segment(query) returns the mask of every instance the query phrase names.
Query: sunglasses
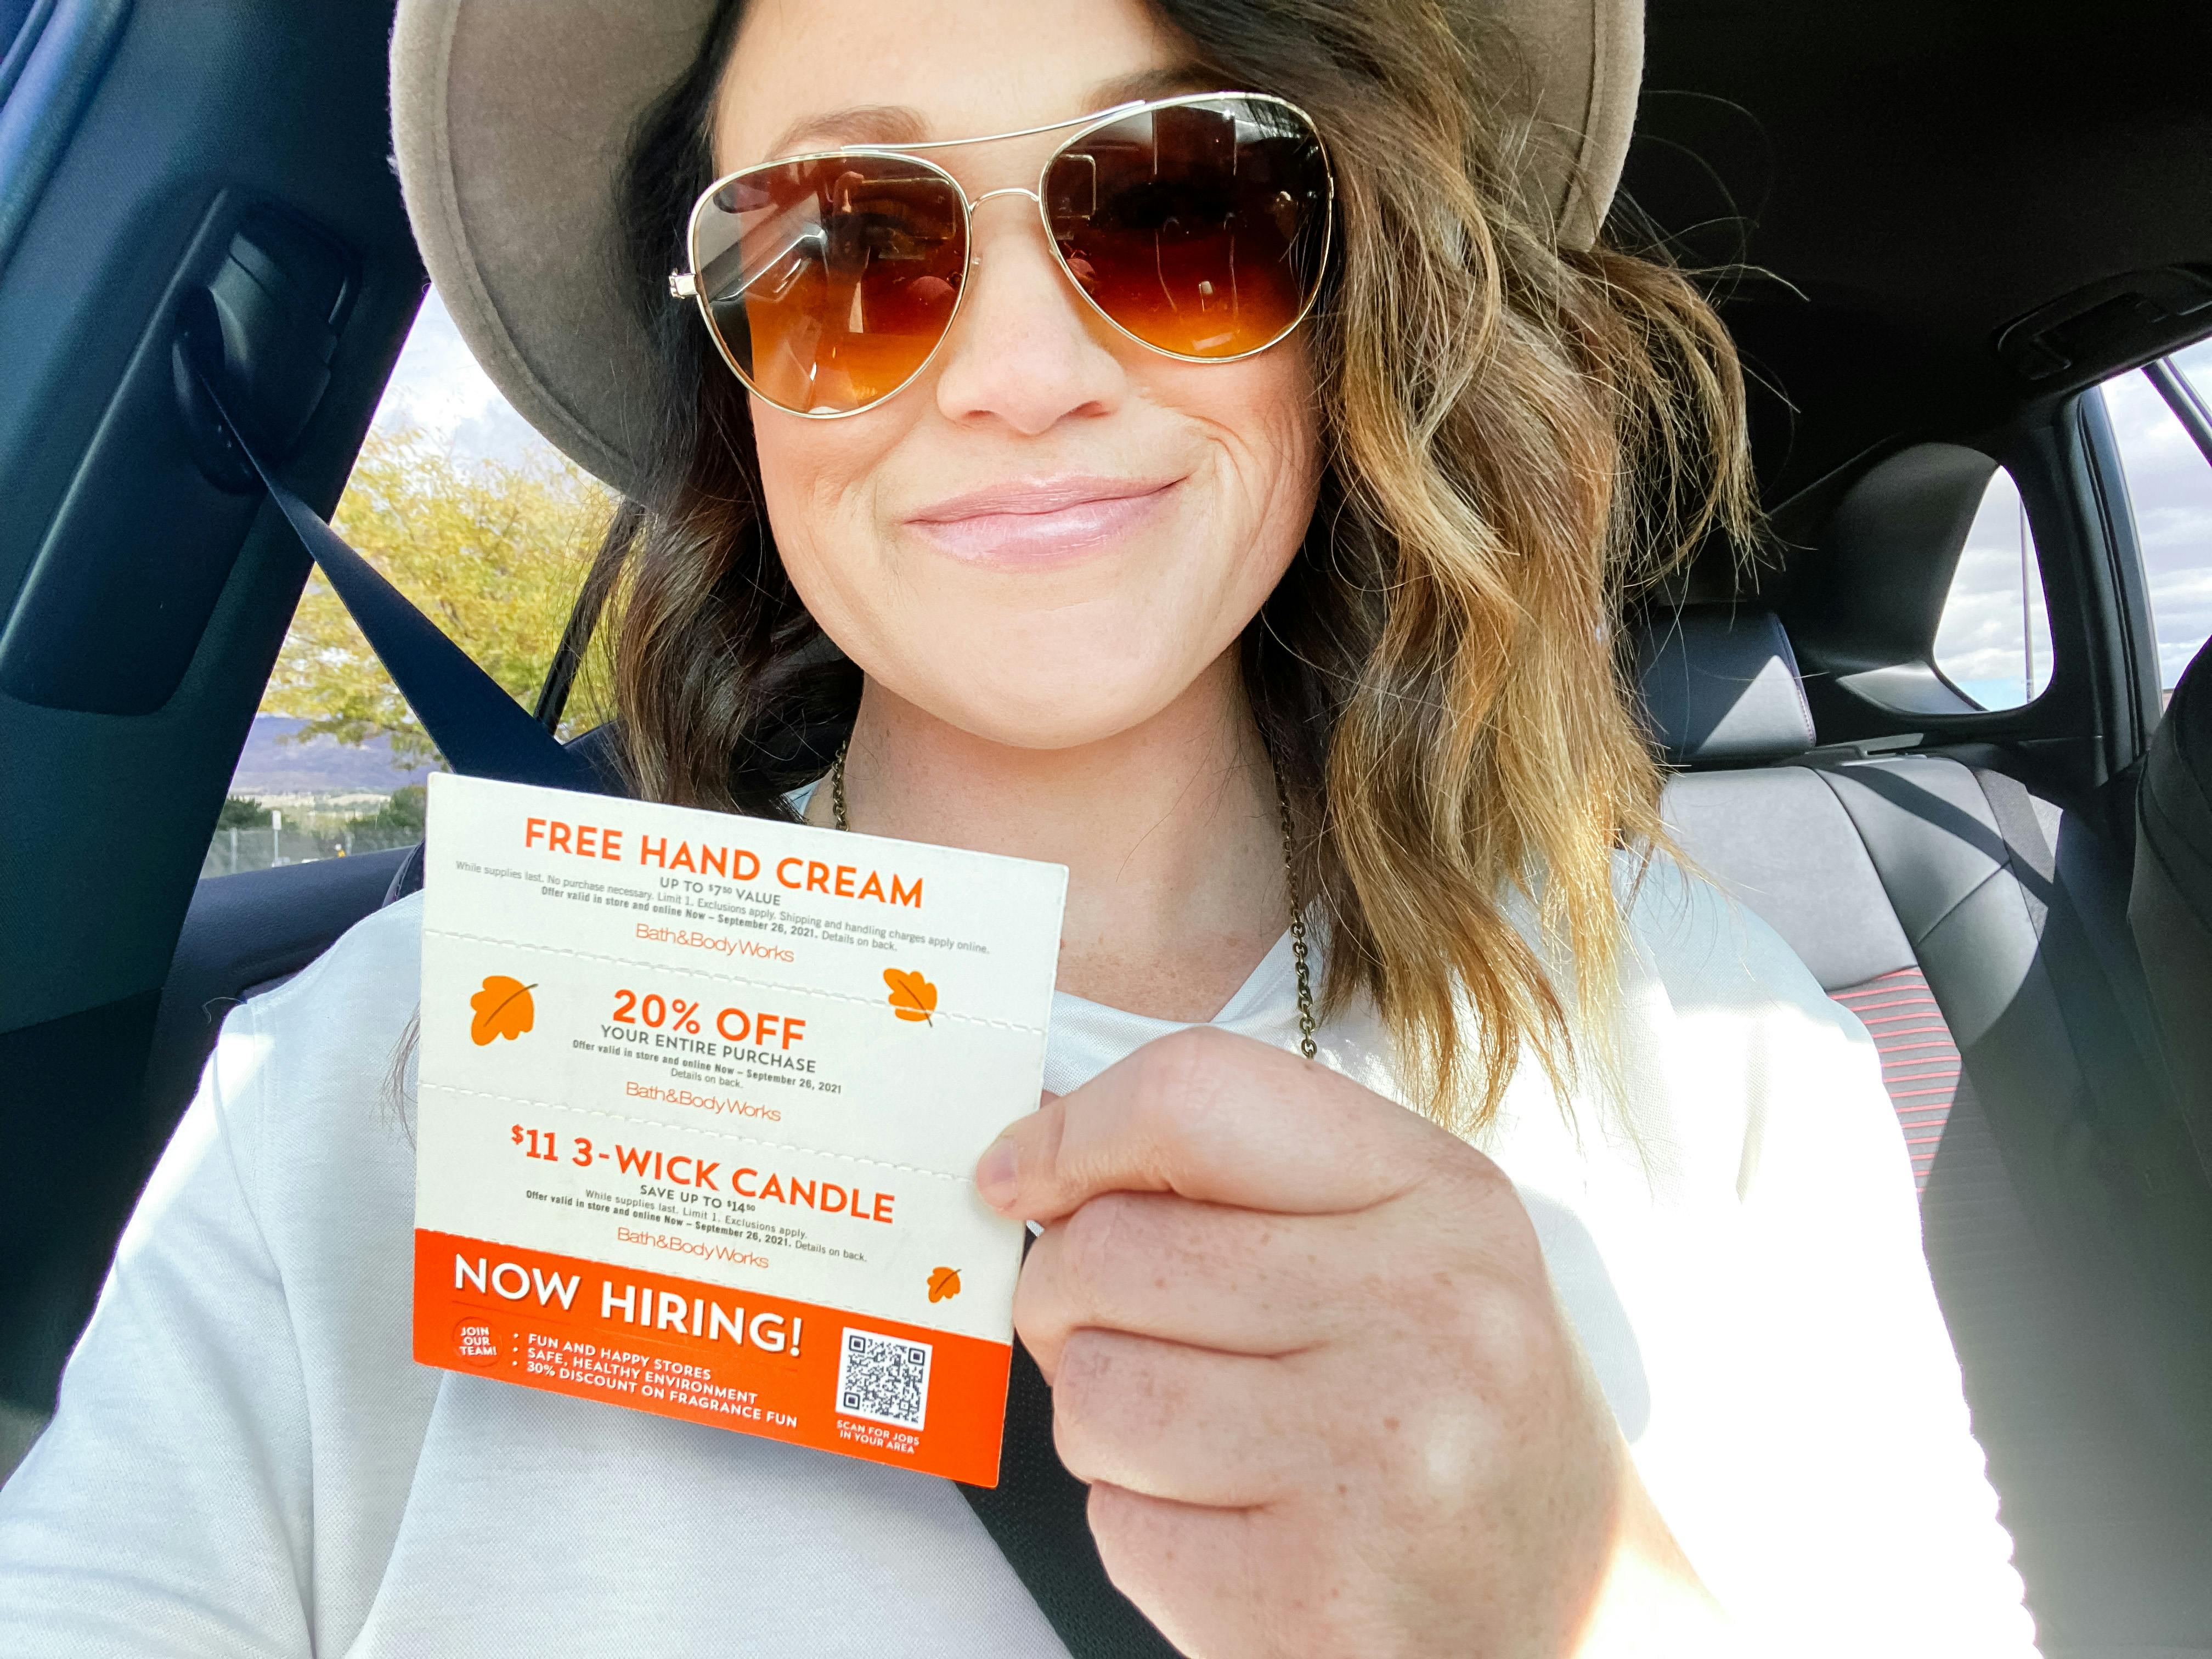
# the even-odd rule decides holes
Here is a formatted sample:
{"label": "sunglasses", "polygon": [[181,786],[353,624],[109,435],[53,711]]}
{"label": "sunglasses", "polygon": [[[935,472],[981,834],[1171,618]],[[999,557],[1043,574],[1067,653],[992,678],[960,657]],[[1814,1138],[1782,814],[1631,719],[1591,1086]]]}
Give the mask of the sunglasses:
{"label": "sunglasses", "polygon": [[[1314,306],[1328,252],[1334,184],[1326,154],[1310,118],[1291,103],[1266,94],[1223,91],[1129,104],[1068,121],[975,138],[847,148],[755,165],[715,180],[696,203],[686,234],[690,270],[671,273],[671,294],[696,300],[723,358],[750,391],[783,411],[819,418],[859,414],[893,396],[921,374],[951,329],[971,271],[970,222],[976,208],[999,196],[1029,196],[1036,204],[1054,258],[1085,301],[1111,325],[1142,344],[1177,360],[1217,363],[1251,356],[1288,337]],[[1073,130],[1042,165],[1036,189],[995,189],[971,200],[952,174],[918,152]]]}

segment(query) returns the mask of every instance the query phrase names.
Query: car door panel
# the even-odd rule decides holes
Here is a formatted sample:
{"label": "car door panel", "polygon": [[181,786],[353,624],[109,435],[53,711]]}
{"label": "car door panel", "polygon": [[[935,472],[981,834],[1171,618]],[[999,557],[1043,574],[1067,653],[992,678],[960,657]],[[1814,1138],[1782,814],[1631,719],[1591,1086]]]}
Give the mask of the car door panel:
{"label": "car door panel", "polygon": [[[0,111],[0,1401],[42,1409],[93,1295],[157,1134],[141,1094],[166,978],[225,788],[308,568],[295,539],[260,497],[220,489],[199,466],[173,386],[173,353],[185,301],[222,270],[241,228],[274,216],[337,250],[352,285],[316,373],[329,376],[280,468],[318,511],[332,507],[424,287],[388,157],[384,71],[390,0],[301,7],[281,0],[176,0],[133,6],[64,3],[29,22],[40,33]],[[73,77],[39,72],[64,27],[115,23],[104,52],[76,52]]]}

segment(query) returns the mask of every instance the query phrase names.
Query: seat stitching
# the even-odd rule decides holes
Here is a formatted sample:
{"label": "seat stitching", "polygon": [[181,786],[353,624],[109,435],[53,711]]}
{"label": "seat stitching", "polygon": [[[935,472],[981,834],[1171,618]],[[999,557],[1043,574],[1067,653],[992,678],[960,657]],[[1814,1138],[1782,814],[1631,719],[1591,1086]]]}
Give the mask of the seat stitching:
{"label": "seat stitching", "polygon": [[2012,876],[2018,886],[2017,872],[2008,863],[1993,869],[1972,887],[1943,911],[1917,938],[1911,940],[1917,953],[1918,945],[1929,938],[1964,906],[1992,882],[2002,877]]}
{"label": "seat stitching", "polygon": [[[2049,908],[2051,896],[2036,890],[2045,884],[2039,873],[2024,868],[2014,860],[2000,832],[1925,788],[1887,771],[1870,769],[1858,780],[1869,792],[1908,812],[1929,829],[1954,837],[1993,860],[1994,868],[1917,933],[1906,933],[1917,958],[1920,946],[1996,877],[2010,876],[2018,890],[2024,914],[2031,894]],[[1826,768],[1805,768],[1822,779],[1857,835],[1902,929],[1905,922],[1880,861],[1876,860],[1835,780]],[[1899,784],[1942,810],[1947,816],[1966,819],[1978,833],[1971,836],[1914,809],[1909,803],[1898,799],[1894,788],[1882,788],[1873,781],[1877,778]],[[2039,942],[2042,929],[2034,929]]]}

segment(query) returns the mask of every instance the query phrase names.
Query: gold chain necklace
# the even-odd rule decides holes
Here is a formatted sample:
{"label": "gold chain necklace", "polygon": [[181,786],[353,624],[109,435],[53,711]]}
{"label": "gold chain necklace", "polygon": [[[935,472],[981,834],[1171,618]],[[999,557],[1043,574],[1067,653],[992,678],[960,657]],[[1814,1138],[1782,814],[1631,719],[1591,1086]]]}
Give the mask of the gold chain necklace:
{"label": "gold chain necklace", "polygon": [[[1295,900],[1294,839],[1291,813],[1279,769],[1272,768],[1282,833],[1286,888],[1291,895],[1289,927],[1294,966],[1300,1053],[1309,1060],[1316,1057],[1316,1022],[1312,1002],[1308,936],[1303,915]],[[846,781],[846,759],[850,736],[839,747],[830,775],[835,828],[840,831],[849,831]]]}

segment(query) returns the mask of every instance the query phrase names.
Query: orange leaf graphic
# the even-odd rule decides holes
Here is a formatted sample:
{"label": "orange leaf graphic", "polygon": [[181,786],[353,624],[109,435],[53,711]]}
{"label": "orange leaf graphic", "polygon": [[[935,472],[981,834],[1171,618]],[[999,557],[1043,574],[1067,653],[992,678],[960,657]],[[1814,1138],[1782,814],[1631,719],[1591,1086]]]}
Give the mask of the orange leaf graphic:
{"label": "orange leaf graphic", "polygon": [[471,1037],[477,1045],[484,1046],[501,1037],[513,1039],[534,1028],[534,1002],[530,994],[535,986],[526,986],[509,976],[494,974],[484,978],[482,989],[471,997],[471,1006],[476,1012],[471,1028]]}
{"label": "orange leaf graphic", "polygon": [[888,1000],[900,1020],[933,1022],[929,1018],[938,1006],[938,988],[919,972],[886,968],[882,975],[890,991]]}
{"label": "orange leaf graphic", "polygon": [[958,1270],[947,1267],[939,1267],[933,1271],[928,1280],[928,1299],[933,1303],[951,1298],[960,1293],[961,1285]]}

